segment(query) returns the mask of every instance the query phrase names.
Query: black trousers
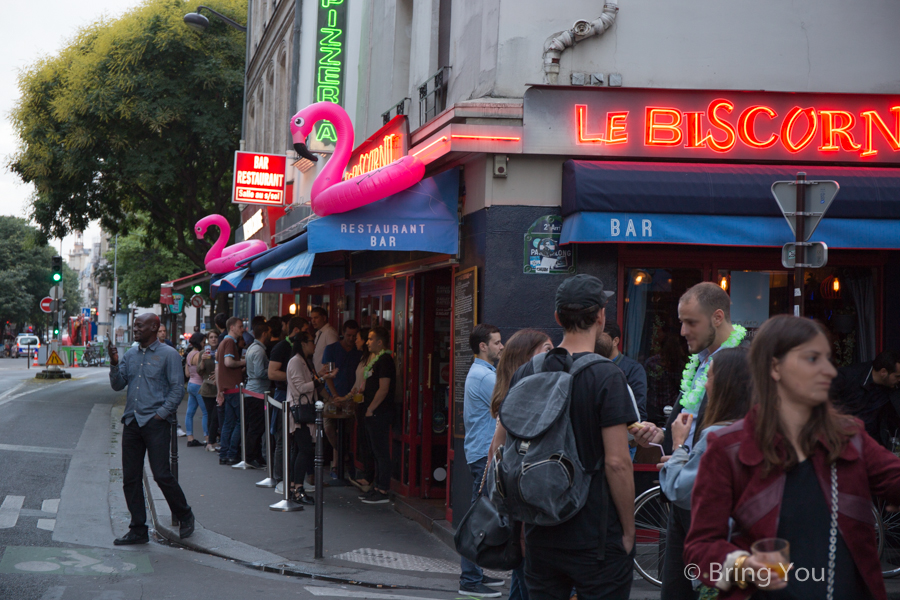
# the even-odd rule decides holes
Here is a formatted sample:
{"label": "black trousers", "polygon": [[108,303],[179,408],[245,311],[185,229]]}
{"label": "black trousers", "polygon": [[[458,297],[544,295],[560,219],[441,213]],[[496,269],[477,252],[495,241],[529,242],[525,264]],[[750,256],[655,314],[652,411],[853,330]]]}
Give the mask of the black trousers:
{"label": "black trousers", "polygon": [[390,490],[391,470],[390,441],[390,429],[392,421],[392,416],[390,412],[385,411],[369,417],[364,417],[365,427],[374,464],[374,475],[370,478],[367,473],[367,479],[373,482],[375,487],[382,491]]}
{"label": "black trousers", "polygon": [[628,600],[633,582],[633,564],[635,549],[626,554],[620,538],[607,541],[604,560],[598,560],[598,550],[576,550],[540,547],[526,543],[525,576],[530,600],[568,600],[574,587],[580,600]]}
{"label": "black trousers", "polygon": [[246,433],[246,443],[247,445],[246,456],[247,461],[255,460],[261,463],[265,463],[265,450],[262,444],[265,443],[264,437],[267,425],[265,419],[264,399],[255,398],[245,395],[244,399],[245,405]]}
{"label": "black trousers", "polygon": [[361,404],[357,404],[355,427],[357,438],[357,453],[355,458],[362,466],[361,470],[357,471],[356,476],[357,479],[364,479],[371,483],[374,471],[374,463],[369,444],[367,431],[365,425],[365,416],[366,408]]}
{"label": "black trousers", "polygon": [[123,486],[126,503],[132,518],[129,528],[142,536],[147,533],[145,501],[142,478],[145,455],[149,458],[149,462],[154,479],[164,495],[172,514],[180,521],[191,515],[191,509],[180,486],[171,473],[169,462],[169,454],[171,438],[171,426],[169,422],[154,417],[141,428],[134,419],[124,426],[122,441]]}
{"label": "black trousers", "polygon": [[207,444],[214,444],[218,441],[220,429],[216,399],[216,397],[212,397],[202,396],[204,404],[207,410],[208,420],[208,431]]}
{"label": "black trousers", "polygon": [[305,477],[309,470],[314,464],[314,459],[315,455],[312,436],[307,425],[302,425],[295,430],[291,435],[291,442],[292,446],[291,453],[292,458],[290,471],[292,483],[302,485]]}
{"label": "black trousers", "polygon": [[691,512],[671,504],[667,526],[666,545],[661,579],[662,583],[661,592],[661,600],[694,600],[697,596],[690,581],[684,575],[685,564],[683,557],[685,539],[690,527]]}

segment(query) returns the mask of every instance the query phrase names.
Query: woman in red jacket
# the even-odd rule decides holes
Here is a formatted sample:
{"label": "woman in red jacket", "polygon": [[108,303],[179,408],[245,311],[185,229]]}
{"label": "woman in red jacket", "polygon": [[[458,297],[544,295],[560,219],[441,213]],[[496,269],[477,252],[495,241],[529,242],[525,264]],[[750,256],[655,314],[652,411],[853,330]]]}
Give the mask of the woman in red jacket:
{"label": "woman in red jacket", "polygon": [[[720,590],[720,598],[839,599],[886,598],[874,531],[871,496],[878,495],[892,504],[900,504],[900,460],[869,437],[859,421],[834,411],[827,394],[836,372],[830,361],[832,349],[824,329],[814,321],[784,315],[771,318],[758,330],[750,351],[755,404],[745,419],[709,435],[708,448],[702,459],[692,496],[693,521],[685,544],[685,560],[691,575]],[[789,541],[791,570],[785,581],[749,552],[754,541],[776,537]]]}

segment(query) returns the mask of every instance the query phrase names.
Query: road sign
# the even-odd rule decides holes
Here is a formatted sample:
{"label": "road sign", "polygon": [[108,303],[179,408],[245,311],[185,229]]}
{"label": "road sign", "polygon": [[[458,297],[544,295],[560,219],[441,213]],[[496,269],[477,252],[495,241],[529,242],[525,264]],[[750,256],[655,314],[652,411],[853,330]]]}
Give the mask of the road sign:
{"label": "road sign", "polygon": [[806,189],[805,209],[801,215],[796,213],[797,200],[796,181],[777,181],[772,186],[772,192],[788,223],[792,232],[796,232],[796,220],[798,216],[804,217],[804,241],[808,241],[824,215],[827,211],[839,190],[839,182],[828,180],[808,181],[801,183]]}
{"label": "road sign", "polygon": [[46,363],[49,366],[64,366],[64,363],[59,356],[55,350],[51,352]]}
{"label": "road sign", "polygon": [[62,286],[52,286],[47,294],[53,299],[59,299],[64,297],[64,292]]}
{"label": "road sign", "polygon": [[52,312],[53,308],[52,309],[53,298],[48,296],[43,298],[40,302],[40,307],[43,312],[48,313]]}
{"label": "road sign", "polygon": [[192,307],[198,308],[202,308],[205,302],[203,297],[199,295],[195,295],[191,297],[190,303]]}
{"label": "road sign", "polygon": [[827,245],[823,242],[806,242],[801,244],[806,247],[806,263],[801,265],[796,265],[796,248],[797,244],[792,242],[784,245],[782,253],[782,263],[785,268],[795,268],[799,266],[810,268],[821,268],[827,264],[828,256],[828,250]]}
{"label": "road sign", "polygon": [[89,307],[81,307],[81,312],[82,316],[86,319],[90,318],[91,311]]}

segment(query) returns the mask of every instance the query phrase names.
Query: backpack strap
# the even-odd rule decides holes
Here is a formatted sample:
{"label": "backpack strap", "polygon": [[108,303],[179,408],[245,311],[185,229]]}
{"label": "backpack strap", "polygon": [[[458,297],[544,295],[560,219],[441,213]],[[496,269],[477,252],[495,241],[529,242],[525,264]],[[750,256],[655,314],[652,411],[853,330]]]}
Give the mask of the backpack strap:
{"label": "backpack strap", "polygon": [[545,357],[547,353],[539,353],[532,358],[532,362],[533,368],[535,374],[542,372]]}

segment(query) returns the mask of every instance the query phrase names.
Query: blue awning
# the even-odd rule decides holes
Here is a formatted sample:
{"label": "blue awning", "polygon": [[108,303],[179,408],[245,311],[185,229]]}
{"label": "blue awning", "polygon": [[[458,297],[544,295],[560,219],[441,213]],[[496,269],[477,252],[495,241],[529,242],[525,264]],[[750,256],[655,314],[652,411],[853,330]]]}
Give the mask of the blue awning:
{"label": "blue awning", "polygon": [[303,252],[293,257],[262,270],[254,274],[251,291],[255,292],[264,291],[275,291],[271,288],[285,284],[287,285],[287,292],[290,293],[290,279],[298,277],[306,277],[310,275],[316,255],[308,252]]}
{"label": "blue awning", "polygon": [[453,169],[430,178],[425,179],[406,190],[349,212],[327,216],[310,222],[307,228],[309,252],[320,253],[341,250],[369,250],[424,251],[439,253],[454,254],[458,252],[458,226],[459,169]]}
{"label": "blue awning", "polygon": [[900,169],[812,166],[691,164],[607,162],[570,160],[564,164],[562,210],[564,219],[561,242],[663,243],[738,246],[781,246],[794,237],[770,191],[774,181],[794,179],[797,172],[805,171],[808,179],[834,179],[840,183],[840,191],[813,236],[813,241],[824,241],[830,248],[900,249]]}

